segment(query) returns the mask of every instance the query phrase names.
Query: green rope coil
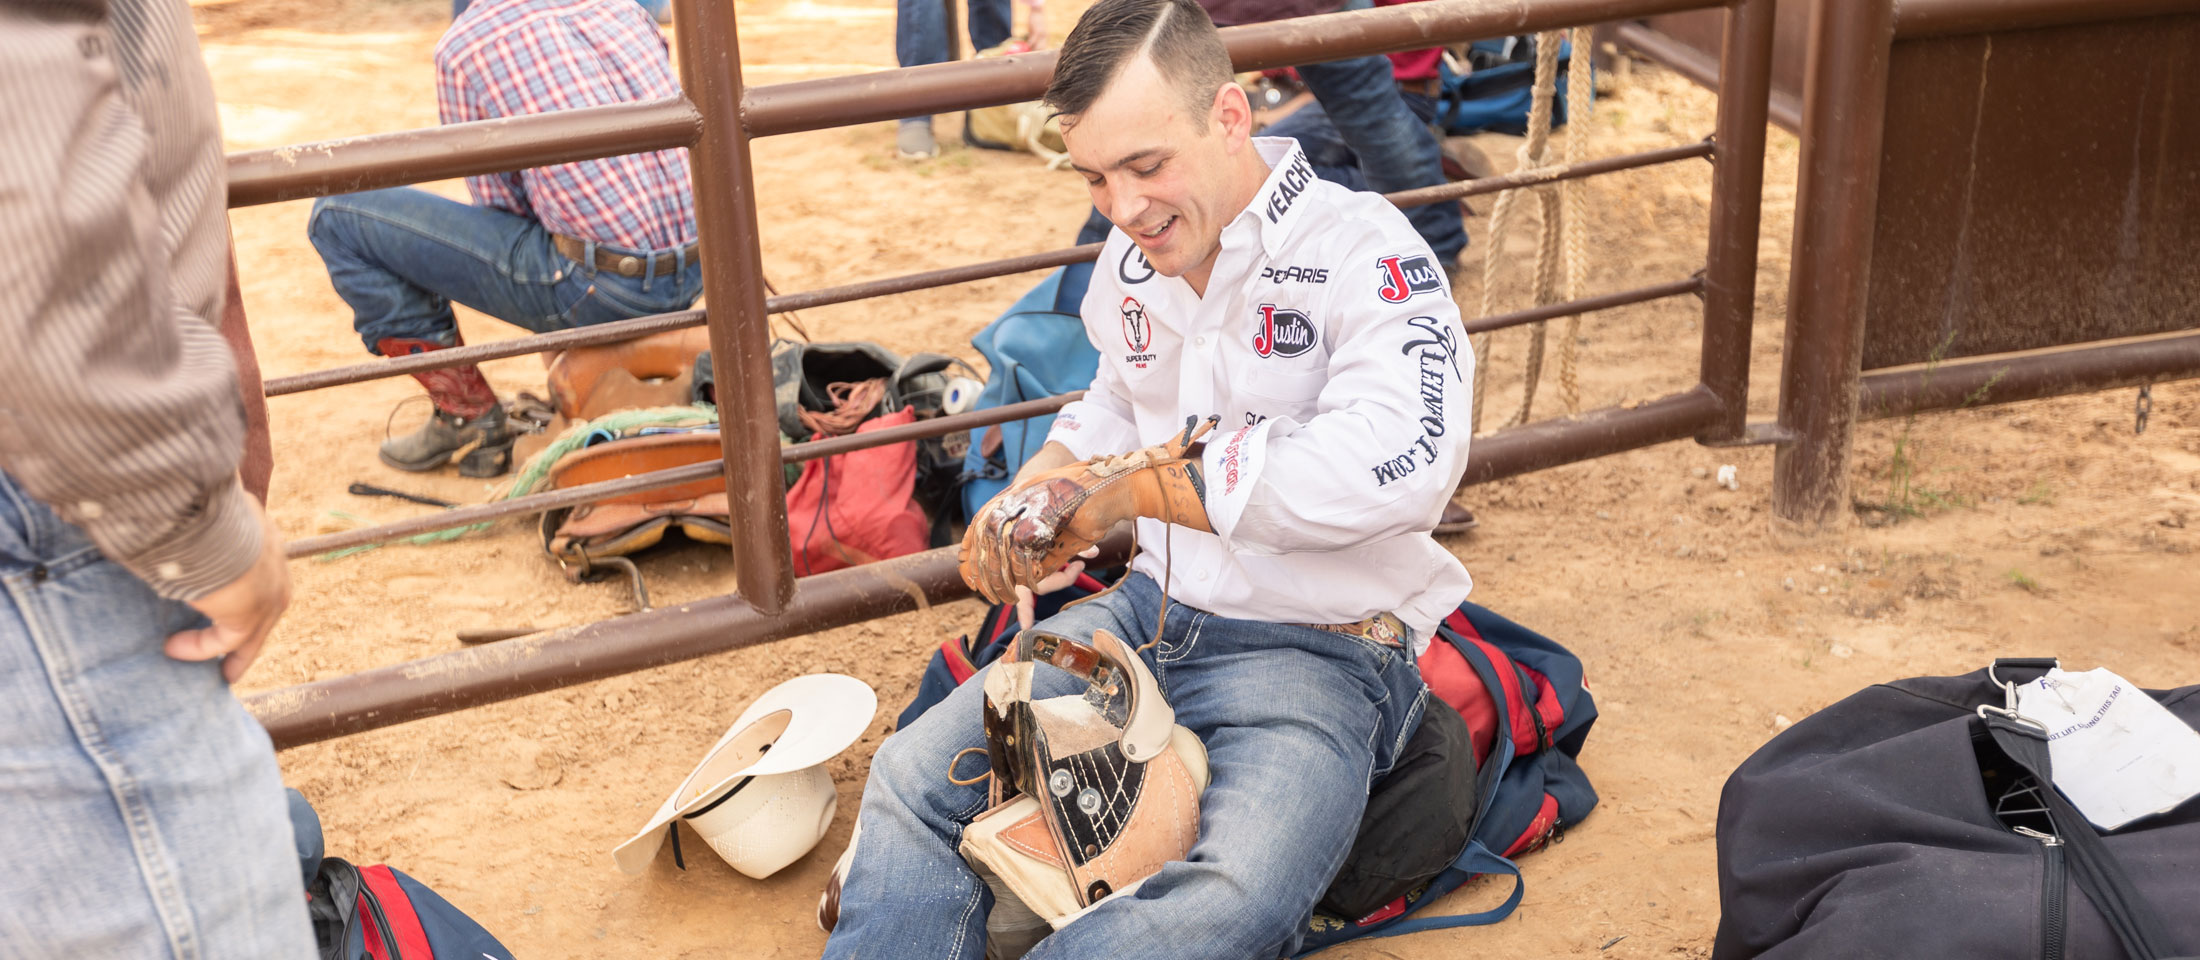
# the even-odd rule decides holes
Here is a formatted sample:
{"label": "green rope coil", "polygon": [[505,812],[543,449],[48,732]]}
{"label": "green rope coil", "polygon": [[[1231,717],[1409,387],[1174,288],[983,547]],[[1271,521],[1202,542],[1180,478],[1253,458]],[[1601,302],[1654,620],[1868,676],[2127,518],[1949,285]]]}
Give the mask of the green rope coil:
{"label": "green rope coil", "polygon": [[[566,456],[585,447],[589,437],[600,430],[623,436],[632,431],[648,427],[671,426],[698,426],[718,423],[717,407],[707,404],[694,405],[622,410],[591,420],[574,423],[542,450],[529,459],[497,501],[506,501],[537,492],[546,482],[553,467]],[[493,520],[406,537],[392,542],[425,545],[449,542],[493,526]],[[368,544],[320,554],[318,560],[332,561],[377,548],[383,544]],[[354,519],[348,515],[332,511],[330,515],[345,519]]]}

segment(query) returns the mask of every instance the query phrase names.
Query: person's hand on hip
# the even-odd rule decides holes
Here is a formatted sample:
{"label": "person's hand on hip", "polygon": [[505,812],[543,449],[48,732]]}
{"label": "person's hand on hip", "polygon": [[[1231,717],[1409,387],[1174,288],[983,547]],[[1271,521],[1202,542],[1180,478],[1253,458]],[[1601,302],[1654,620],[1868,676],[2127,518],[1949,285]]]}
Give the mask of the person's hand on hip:
{"label": "person's hand on hip", "polygon": [[261,525],[263,534],[260,554],[251,567],[235,580],[189,603],[213,622],[207,627],[172,634],[163,647],[168,655],[179,660],[198,661],[223,658],[222,671],[227,682],[236,683],[254,662],[263,644],[290,601],[291,585],[282,536],[256,500],[247,496],[248,505]]}

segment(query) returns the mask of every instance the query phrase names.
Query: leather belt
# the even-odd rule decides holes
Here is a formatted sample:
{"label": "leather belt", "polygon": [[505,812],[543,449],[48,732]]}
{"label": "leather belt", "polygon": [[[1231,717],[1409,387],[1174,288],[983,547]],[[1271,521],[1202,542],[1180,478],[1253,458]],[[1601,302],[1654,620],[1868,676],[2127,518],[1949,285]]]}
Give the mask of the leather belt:
{"label": "leather belt", "polygon": [[1354,623],[1338,624],[1302,624],[1317,630],[1355,636],[1389,646],[1404,648],[1407,632],[1401,618],[1392,613],[1386,612]]}
{"label": "leather belt", "polygon": [[[689,244],[678,250],[667,250],[648,256],[617,252],[599,245],[595,251],[594,266],[599,270],[630,278],[673,274],[683,262],[691,263],[695,261],[697,244]],[[577,263],[586,263],[587,241],[564,235],[552,234],[554,248],[562,255]]]}
{"label": "leather belt", "polygon": [[1433,98],[1441,96],[1442,88],[1440,78],[1434,77],[1429,77],[1418,80],[1400,80],[1396,81],[1398,88],[1405,92],[1419,94]]}

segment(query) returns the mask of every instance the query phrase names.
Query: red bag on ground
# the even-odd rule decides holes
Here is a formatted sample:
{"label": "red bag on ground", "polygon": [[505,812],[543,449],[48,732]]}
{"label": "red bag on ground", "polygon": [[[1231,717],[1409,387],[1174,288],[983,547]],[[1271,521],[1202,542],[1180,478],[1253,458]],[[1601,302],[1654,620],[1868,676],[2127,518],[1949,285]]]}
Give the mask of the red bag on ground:
{"label": "red bag on ground", "polygon": [[[915,479],[915,442],[903,442],[805,462],[800,477],[785,496],[795,572],[804,576],[923,551],[928,545],[929,521],[911,497]],[[868,420],[856,429],[858,434],[913,422],[916,414],[908,408]]]}

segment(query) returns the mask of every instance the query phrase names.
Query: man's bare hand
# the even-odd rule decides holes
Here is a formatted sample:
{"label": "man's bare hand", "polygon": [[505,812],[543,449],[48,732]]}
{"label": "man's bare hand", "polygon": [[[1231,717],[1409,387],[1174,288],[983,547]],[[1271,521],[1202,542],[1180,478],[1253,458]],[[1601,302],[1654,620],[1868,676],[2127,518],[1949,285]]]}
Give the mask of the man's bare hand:
{"label": "man's bare hand", "polygon": [[167,639],[164,652],[178,660],[201,661],[222,657],[222,673],[229,683],[238,682],[256,658],[264,642],[290,601],[291,585],[281,535],[256,501],[248,497],[249,506],[263,528],[263,541],[259,557],[239,578],[190,603],[213,622],[208,627],[176,633]]}
{"label": "man's bare hand", "polygon": [[1035,620],[1035,596],[1049,594],[1070,586],[1085,569],[1085,560],[1098,556],[1099,546],[1089,548],[1054,573],[1040,580],[1036,587],[1014,586],[1017,615],[1021,629],[1031,629]]}

